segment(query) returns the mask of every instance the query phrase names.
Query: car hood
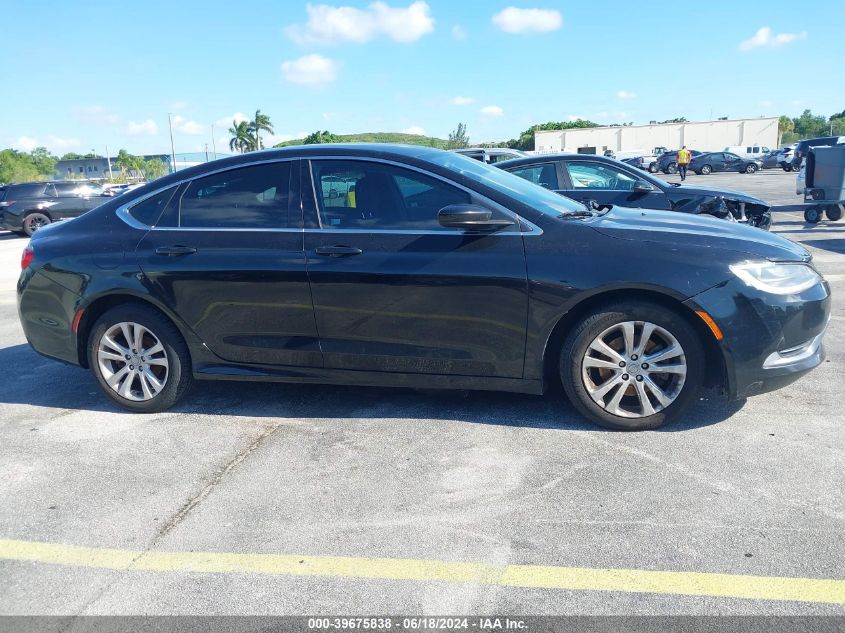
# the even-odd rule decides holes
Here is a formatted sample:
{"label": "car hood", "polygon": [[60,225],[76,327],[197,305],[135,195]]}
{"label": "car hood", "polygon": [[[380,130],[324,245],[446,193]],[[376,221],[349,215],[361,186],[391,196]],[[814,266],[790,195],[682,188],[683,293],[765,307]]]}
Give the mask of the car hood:
{"label": "car hood", "polygon": [[693,187],[685,185],[681,185],[665,190],[670,194],[676,194],[694,196],[720,196],[741,202],[763,205],[769,207],[770,205],[761,199],[755,197],[744,193],[728,190]]}
{"label": "car hood", "polygon": [[595,230],[612,238],[655,243],[680,248],[685,246],[738,252],[750,258],[763,258],[774,261],[809,261],[811,257],[808,251],[799,245],[777,235],[754,227],[709,216],[645,209],[636,209],[614,206],[608,213],[585,221]]}

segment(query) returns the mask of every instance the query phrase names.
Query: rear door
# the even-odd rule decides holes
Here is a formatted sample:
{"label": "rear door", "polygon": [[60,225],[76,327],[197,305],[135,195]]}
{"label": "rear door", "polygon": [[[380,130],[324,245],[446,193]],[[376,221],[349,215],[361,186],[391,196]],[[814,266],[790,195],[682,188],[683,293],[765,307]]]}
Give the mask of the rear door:
{"label": "rear door", "polygon": [[[318,367],[322,365],[305,267],[301,209],[299,203],[299,160],[267,161],[223,170],[185,183],[172,196],[160,218],[146,221],[155,225],[142,240],[137,249],[138,260],[153,293],[174,312],[203,340],[210,350],[220,358],[233,363]],[[129,210],[133,217],[144,218],[144,209]]]}
{"label": "rear door", "polygon": [[597,161],[583,160],[564,160],[563,165],[564,187],[559,193],[582,202],[593,200],[599,203],[639,208],[664,209],[672,208],[668,199],[661,189],[655,187],[650,191],[645,192],[636,190],[637,183],[645,179],[632,171]]}
{"label": "rear door", "polygon": [[74,183],[55,183],[55,190],[57,197],[55,198],[56,204],[50,207],[50,212],[54,219],[76,217],[87,211],[91,208],[88,203],[88,199],[83,193],[84,189],[81,189],[81,183]]}
{"label": "rear door", "polygon": [[[328,158],[311,160],[314,196],[307,206],[306,252],[317,326],[326,367],[387,372],[522,378],[528,304],[526,266],[519,218],[440,176],[391,162],[356,158]],[[449,205],[474,202],[488,207],[497,219],[511,218],[515,224],[496,232],[483,234],[442,227],[437,221],[438,210]]]}

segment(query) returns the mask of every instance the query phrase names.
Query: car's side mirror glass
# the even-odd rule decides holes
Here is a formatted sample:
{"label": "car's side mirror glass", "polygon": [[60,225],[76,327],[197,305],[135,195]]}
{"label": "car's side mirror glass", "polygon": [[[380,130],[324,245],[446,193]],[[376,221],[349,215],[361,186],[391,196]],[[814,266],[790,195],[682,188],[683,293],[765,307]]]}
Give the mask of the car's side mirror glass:
{"label": "car's side mirror glass", "polygon": [[650,192],[654,190],[654,188],[651,184],[646,181],[642,180],[638,180],[634,185],[634,192],[645,193]]}
{"label": "car's side mirror glass", "polygon": [[506,217],[493,219],[493,212],[477,204],[453,204],[440,209],[438,213],[438,221],[441,226],[454,229],[485,231],[491,231],[515,224],[514,221]]}

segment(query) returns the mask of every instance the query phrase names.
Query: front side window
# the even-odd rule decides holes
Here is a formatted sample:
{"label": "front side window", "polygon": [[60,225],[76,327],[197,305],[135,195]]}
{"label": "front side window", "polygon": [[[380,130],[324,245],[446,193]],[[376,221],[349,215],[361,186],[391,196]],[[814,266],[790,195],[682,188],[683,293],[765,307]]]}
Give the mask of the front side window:
{"label": "front side window", "polygon": [[510,172],[533,183],[552,190],[558,189],[558,181],[556,171],[555,163],[546,163],[539,165],[532,165],[510,169]]}
{"label": "front side window", "polygon": [[440,180],[415,171],[381,163],[344,160],[312,161],[313,182],[319,208],[321,226],[325,228],[352,229],[415,230],[449,230],[438,223],[438,211],[444,207],[455,204],[467,204],[472,200],[469,194]]}
{"label": "front side window", "polygon": [[636,183],[636,179],[624,172],[615,168],[598,163],[590,162],[573,161],[566,164],[569,173],[573,188],[578,189],[582,188],[606,190],[622,190],[629,191],[633,190]]}
{"label": "front side window", "polygon": [[191,228],[219,228],[264,229],[286,228],[291,227],[288,216],[291,162],[274,162],[229,170],[192,181],[181,198],[179,209],[179,226]]}

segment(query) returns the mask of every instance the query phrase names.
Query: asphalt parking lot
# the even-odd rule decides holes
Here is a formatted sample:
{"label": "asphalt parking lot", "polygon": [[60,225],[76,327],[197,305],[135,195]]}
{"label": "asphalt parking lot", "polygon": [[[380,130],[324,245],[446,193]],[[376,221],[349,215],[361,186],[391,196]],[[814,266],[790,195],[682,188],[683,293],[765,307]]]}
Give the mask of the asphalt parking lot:
{"label": "asphalt parking lot", "polygon": [[[842,379],[845,361],[845,222],[806,226],[798,213],[776,215],[773,230],[808,247],[834,290],[833,315],[826,341],[828,360],[810,376],[778,392],[731,404],[706,393],[682,422],[659,431],[628,434],[604,431],[582,420],[559,393],[541,397],[493,393],[437,395],[401,390],[292,385],[200,383],[180,408],[157,415],[130,415],[108,405],[88,372],[44,359],[28,348],[17,318],[14,293],[24,239],[0,233],[0,545],[0,614],[628,614],[845,614],[845,491]],[[747,191],[779,204],[795,203],[795,174],[769,171],[756,174],[689,175],[687,182]]]}

